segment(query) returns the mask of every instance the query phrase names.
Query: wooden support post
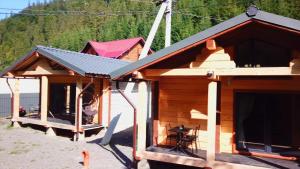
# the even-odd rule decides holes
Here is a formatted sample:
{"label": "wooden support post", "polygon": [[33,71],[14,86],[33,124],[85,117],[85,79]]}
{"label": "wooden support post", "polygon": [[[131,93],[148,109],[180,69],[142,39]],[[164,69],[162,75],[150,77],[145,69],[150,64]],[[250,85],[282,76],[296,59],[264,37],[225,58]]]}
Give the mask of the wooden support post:
{"label": "wooden support post", "polygon": [[13,106],[12,106],[13,108],[12,112],[13,114],[13,121],[18,119],[19,118],[19,114],[20,100],[19,86],[20,84],[19,79],[15,79],[15,85],[13,90],[14,90],[12,94],[13,96],[12,95],[13,99],[13,104],[12,102]]}
{"label": "wooden support post", "polygon": [[147,84],[145,81],[141,81],[138,85],[138,97],[137,116],[137,124],[138,128],[137,133],[137,152],[140,153],[144,150],[146,149],[146,132],[147,114],[147,106],[148,108],[147,101]]}
{"label": "wooden support post", "polygon": [[71,88],[71,87],[68,83],[66,86],[66,113],[70,113],[70,96],[71,90],[70,92]]}
{"label": "wooden support post", "polygon": [[112,83],[109,81],[108,82],[108,127],[110,125],[111,119],[111,112],[112,114],[111,109],[111,103],[112,95],[111,91],[112,87]]}
{"label": "wooden support post", "polygon": [[208,162],[216,160],[215,159],[216,145],[216,121],[217,95],[217,82],[213,81],[209,83],[208,88],[208,111],[207,109],[208,115],[207,129],[208,135],[207,154],[207,160]]}
{"label": "wooden support post", "polygon": [[[101,123],[108,126],[110,122],[111,114],[110,116],[111,112],[110,113],[111,109],[111,99],[110,101],[111,97],[110,84],[109,80],[105,79],[103,81],[103,85],[102,100],[102,104],[101,102],[103,110],[102,112],[106,115],[107,119],[107,123],[105,123],[105,120],[102,122]],[[105,116],[101,116],[104,117],[105,117]]]}
{"label": "wooden support post", "polygon": [[99,98],[98,113],[98,123],[99,125],[103,125],[103,120],[102,122],[103,118],[103,80],[101,79],[99,83],[99,90],[98,88],[99,92]]}
{"label": "wooden support post", "polygon": [[79,129],[83,128],[82,127],[82,97],[79,98],[79,104],[77,101],[77,97],[78,99],[80,92],[81,94],[82,88],[82,80],[80,79],[78,79],[76,83],[76,109],[75,122],[75,126],[79,125]]}
{"label": "wooden support post", "polygon": [[46,123],[47,121],[48,105],[48,80],[47,76],[42,76],[41,79],[41,84],[40,82],[41,86],[40,88],[41,96],[40,100],[41,102],[41,109],[40,107],[41,113],[41,121]]}

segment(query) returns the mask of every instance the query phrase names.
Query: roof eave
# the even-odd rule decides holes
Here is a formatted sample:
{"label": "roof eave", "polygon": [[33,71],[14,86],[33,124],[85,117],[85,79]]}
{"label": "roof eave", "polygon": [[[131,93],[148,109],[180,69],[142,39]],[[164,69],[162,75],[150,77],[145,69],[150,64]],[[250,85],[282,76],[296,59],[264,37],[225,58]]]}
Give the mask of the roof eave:
{"label": "roof eave", "polygon": [[198,45],[202,43],[208,39],[218,35],[220,33],[229,29],[231,29],[237,26],[247,22],[251,20],[253,18],[250,18],[244,13],[237,16],[205,30],[189,37],[170,46],[166,48],[160,50],[155,53],[148,56],[138,61],[114,71],[111,73],[111,77],[114,81],[115,80],[122,77],[127,75],[135,71],[145,68],[145,63],[140,66],[139,65],[144,62],[145,62],[147,66],[156,63],[157,60],[162,60],[171,57],[177,51],[190,48],[189,46],[194,47],[192,46]]}
{"label": "roof eave", "polygon": [[187,47],[196,43],[200,41],[204,41],[207,39],[216,37],[219,34],[227,30],[235,27],[245,22],[254,20],[258,20],[264,22],[269,23],[283,27],[293,30],[300,31],[300,21],[282,16],[262,11],[258,11],[254,16],[249,16],[245,13],[239,15],[235,17],[221,23],[205,30],[190,37],[176,43],[142,59],[136,62],[124,67],[112,72],[111,75],[112,79],[117,79],[121,77],[125,76],[133,72],[144,68],[152,64],[155,64],[157,60],[162,60],[172,56],[175,51],[181,50],[185,48],[188,49]]}
{"label": "roof eave", "polygon": [[49,58],[47,59],[53,60],[61,64],[67,68],[71,70],[76,72],[77,73],[82,76],[85,76],[86,72],[81,69],[66,62],[58,57],[57,57],[54,55],[53,55],[50,53],[40,48],[37,48],[37,52],[43,55],[43,56]]}
{"label": "roof eave", "polygon": [[6,74],[12,70],[22,62],[28,58],[33,55],[34,51],[35,53],[37,49],[37,47],[34,47],[31,51],[21,57],[16,61],[15,62],[14,64],[6,68],[1,72],[0,73],[0,77],[2,77]]}

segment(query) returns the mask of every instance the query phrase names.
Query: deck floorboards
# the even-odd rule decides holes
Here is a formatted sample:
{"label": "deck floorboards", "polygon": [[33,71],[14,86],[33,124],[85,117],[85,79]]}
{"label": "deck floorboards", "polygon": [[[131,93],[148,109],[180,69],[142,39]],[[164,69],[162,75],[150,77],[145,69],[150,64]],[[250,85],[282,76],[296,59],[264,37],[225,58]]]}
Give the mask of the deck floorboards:
{"label": "deck floorboards", "polygon": [[[278,159],[261,157],[248,156],[236,154],[224,153],[220,153],[216,154],[216,161],[232,163],[236,164],[240,164],[253,166],[269,168],[285,169],[296,168],[300,168],[300,161],[291,161]],[[169,154],[182,156],[198,158],[205,160],[206,160],[206,151],[202,150],[198,150],[197,152],[192,153],[190,149],[189,149],[185,152],[178,151],[174,150],[171,150],[170,147],[160,147],[152,146],[147,148],[147,151],[152,152]]]}

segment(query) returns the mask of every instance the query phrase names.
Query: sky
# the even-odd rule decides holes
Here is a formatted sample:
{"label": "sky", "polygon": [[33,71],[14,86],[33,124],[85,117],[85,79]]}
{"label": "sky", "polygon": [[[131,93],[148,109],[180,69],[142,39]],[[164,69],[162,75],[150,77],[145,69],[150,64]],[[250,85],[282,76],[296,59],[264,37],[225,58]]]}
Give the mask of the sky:
{"label": "sky", "polygon": [[[13,8],[19,9],[23,9],[23,8],[27,7],[27,6],[29,2],[31,3],[41,1],[39,2],[44,2],[44,0],[0,0],[0,13],[5,13],[18,12],[20,11],[15,10],[11,10],[12,8],[15,9]],[[0,14],[0,20],[8,16],[10,15],[4,14]],[[10,8],[8,9],[3,9],[5,8]]]}

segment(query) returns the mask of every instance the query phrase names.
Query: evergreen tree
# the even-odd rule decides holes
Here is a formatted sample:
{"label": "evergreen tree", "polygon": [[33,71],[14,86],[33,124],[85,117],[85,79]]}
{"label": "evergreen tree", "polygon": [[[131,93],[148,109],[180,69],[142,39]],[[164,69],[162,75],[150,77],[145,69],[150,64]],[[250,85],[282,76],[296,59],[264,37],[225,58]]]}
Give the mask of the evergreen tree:
{"label": "evergreen tree", "polygon": [[[27,13],[32,13],[33,15],[16,15],[12,13],[10,17],[0,21],[0,58],[0,70],[6,67],[18,58],[26,53],[35,45],[46,45],[71,50],[80,51],[88,40],[93,40],[104,41],[142,36],[146,39],[153,23],[159,7],[154,4],[152,0],[135,1],[127,0],[105,0],[101,1],[97,0],[47,0],[41,0],[36,3],[28,4],[28,7],[22,12]],[[277,14],[297,19],[300,19],[300,0],[179,0],[174,2],[172,21],[172,43],[177,42],[194,34],[246,11],[247,7],[251,4],[257,5],[260,9]],[[151,49],[158,50],[164,47],[165,27],[165,21],[163,20],[160,26]],[[49,14],[44,16],[34,15],[40,13]]]}

